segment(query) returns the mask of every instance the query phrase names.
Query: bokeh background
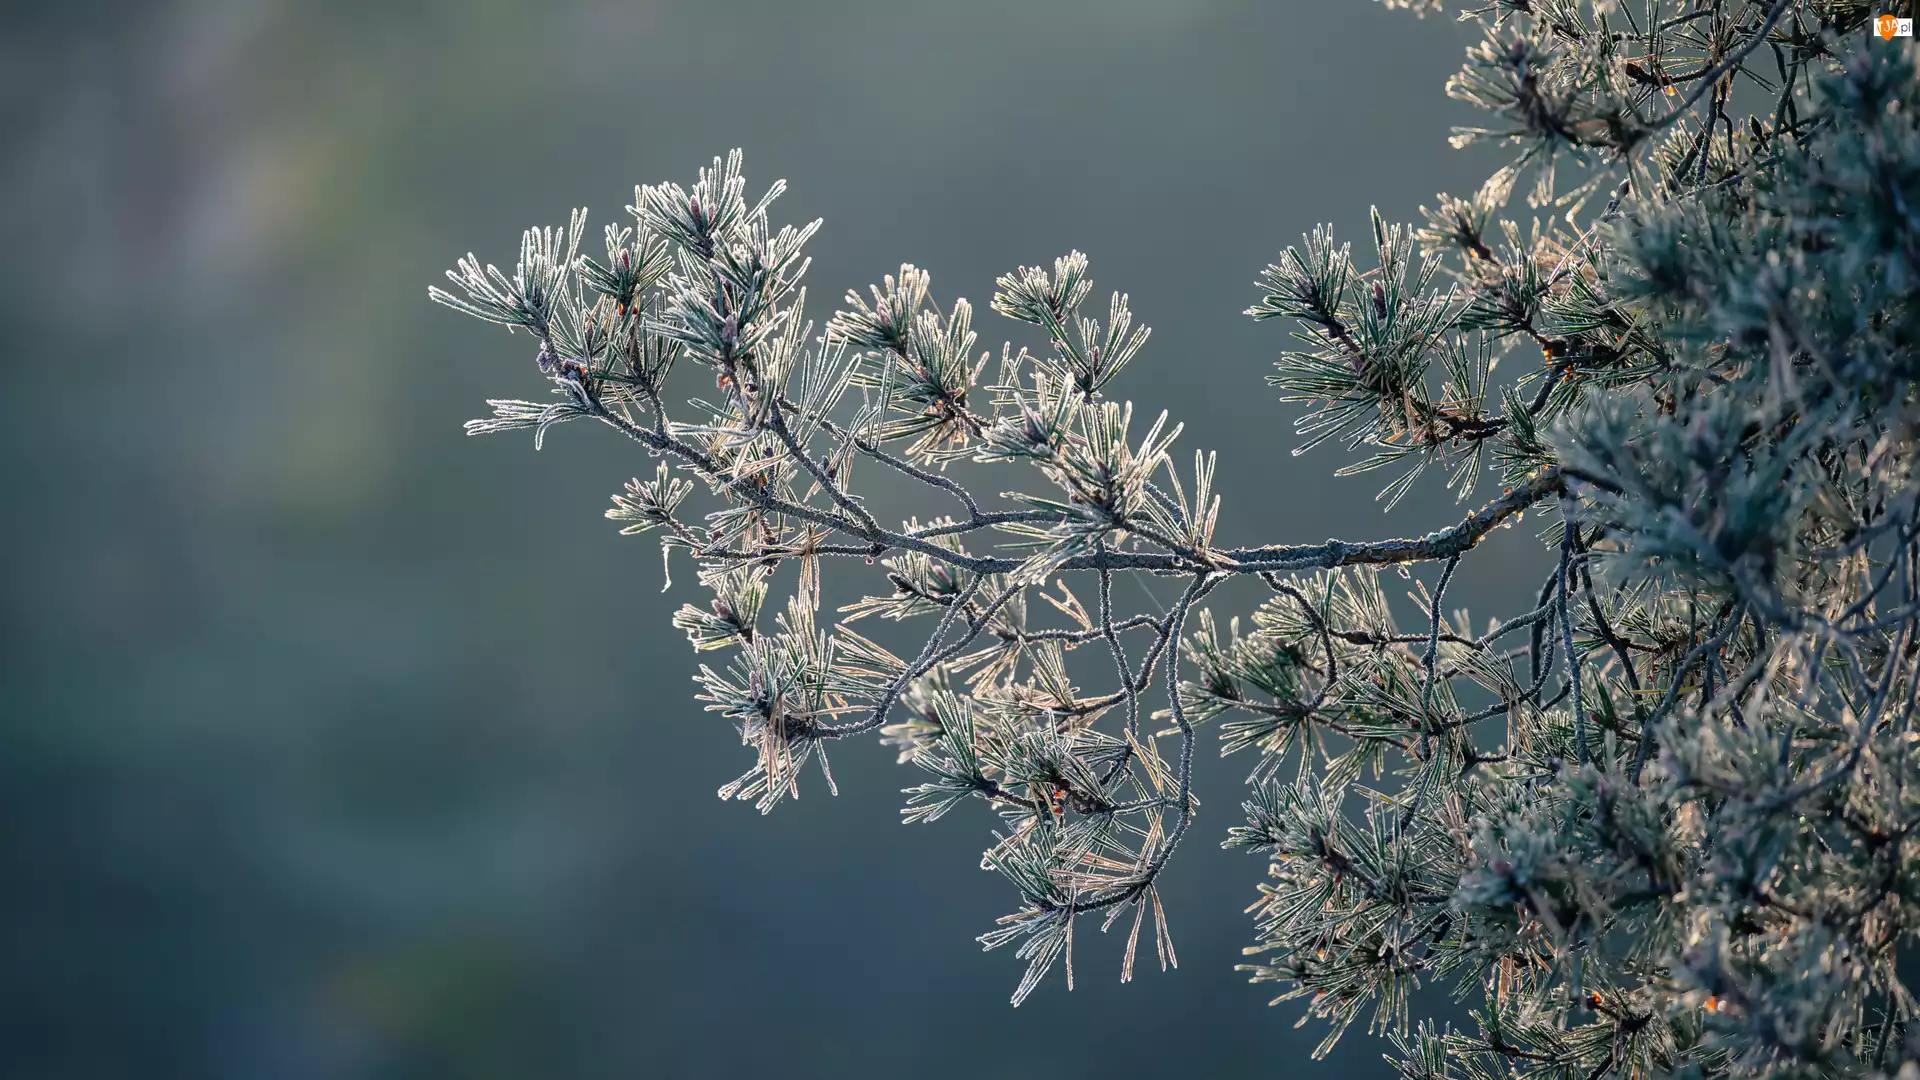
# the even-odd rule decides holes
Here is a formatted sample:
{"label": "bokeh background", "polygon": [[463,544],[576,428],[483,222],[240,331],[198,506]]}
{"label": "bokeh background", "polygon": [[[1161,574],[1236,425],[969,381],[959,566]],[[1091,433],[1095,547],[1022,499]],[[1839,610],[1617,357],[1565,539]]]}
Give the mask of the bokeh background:
{"label": "bokeh background", "polygon": [[[1492,161],[1446,148],[1448,127],[1475,119],[1440,93],[1466,42],[1462,28],[1355,0],[932,0],[431,2],[278,0],[0,2],[0,242],[0,538],[0,1074],[20,1080],[719,1077],[1385,1076],[1380,1043],[1356,1031],[1325,1065],[1304,1060],[1321,1031],[1235,972],[1262,863],[1218,850],[1247,762],[1201,756],[1202,817],[1164,885],[1182,966],[1118,985],[1118,941],[1089,938],[1071,995],[1057,977],[1017,1012],[1006,1005],[1020,965],[973,942],[1013,900],[976,862],[992,819],[976,810],[910,831],[895,822],[906,773],[876,744],[839,748],[837,800],[816,782],[769,818],[713,796],[748,760],[732,732],[692,702],[695,659],[667,616],[693,594],[690,572],[662,596],[658,551],[600,519],[609,492],[650,465],[604,430],[561,428],[537,456],[526,438],[463,439],[484,398],[540,395],[526,343],[428,303],[425,289],[463,252],[510,264],[519,230],[584,204],[609,221],[639,182],[687,181],[714,155],[744,146],[752,192],[788,177],[782,220],[825,219],[809,277],[816,315],[908,260],[932,270],[936,296],[973,298],[994,347],[1012,326],[984,312],[996,274],[1082,248],[1099,289],[1125,289],[1156,337],[1117,390],[1189,422],[1187,443],[1221,451],[1225,535],[1237,543],[1426,532],[1459,512],[1429,484],[1389,522],[1372,500],[1379,479],[1333,480],[1338,451],[1290,457],[1292,413],[1262,380],[1286,330],[1244,318],[1258,270],[1318,221],[1363,238],[1369,204],[1405,221],[1438,190],[1472,190]],[[1526,529],[1503,532],[1463,568],[1456,597],[1484,615],[1518,603],[1546,562]]]}

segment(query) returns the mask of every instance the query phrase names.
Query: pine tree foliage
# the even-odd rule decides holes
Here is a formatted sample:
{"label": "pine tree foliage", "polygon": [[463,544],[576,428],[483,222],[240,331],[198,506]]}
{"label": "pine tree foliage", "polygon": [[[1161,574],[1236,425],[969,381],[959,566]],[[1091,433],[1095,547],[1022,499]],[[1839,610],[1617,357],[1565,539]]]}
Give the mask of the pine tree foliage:
{"label": "pine tree foliage", "polygon": [[[979,940],[1023,961],[1015,1005],[1056,971],[1073,981],[1077,934],[1122,925],[1124,981],[1148,938],[1161,966],[1177,961],[1157,884],[1196,819],[1191,762],[1210,723],[1224,752],[1251,759],[1245,819],[1224,842],[1265,858],[1249,971],[1326,1023],[1323,1051],[1363,1017],[1407,1079],[1911,1075],[1920,1044],[1912,983],[1920,928],[1920,445],[1920,92],[1912,45],[1871,36],[1869,9],[1843,0],[1499,0],[1463,14],[1486,32],[1447,91],[1489,116],[1456,140],[1508,146],[1512,160],[1469,196],[1440,196],[1418,226],[1369,221],[1356,243],[1319,227],[1260,274],[1251,316],[1295,327],[1272,381],[1298,410],[1299,452],[1332,444],[1345,474],[1387,470],[1387,508],[1420,483],[1443,483],[1472,508],[1438,532],[1372,541],[1237,546],[1222,537],[1213,455],[1176,450],[1182,426],[1123,398],[1128,370],[1155,357],[1122,292],[1099,301],[1082,253],[1000,277],[989,306],[1031,341],[986,349],[968,300],[936,305],[927,271],[907,264],[818,323],[805,316],[808,226],[774,224],[779,184],[751,200],[738,151],[681,185],[648,186],[587,255],[584,218],[527,233],[511,275],[468,255],[433,299],[531,337],[549,399],[496,401],[472,434],[599,421],[660,460],[606,512],[627,533],[658,532],[668,561],[691,559],[712,599],[673,616],[701,652],[698,700],[735,725],[753,764],[719,793],[771,811],[840,740],[876,736],[916,771],[902,816],[917,825],[984,803],[997,826],[981,863],[1011,885],[1015,908]],[[1533,511],[1555,560],[1530,609],[1480,623],[1445,605],[1455,569],[1483,537]],[[923,486],[951,510],[924,522],[870,502],[858,481],[877,471]],[[875,565],[870,595],[823,614],[820,577],[829,562]],[[1271,593],[1252,612],[1219,617],[1202,601],[1236,577]],[[1178,587],[1169,605],[1135,613],[1115,593],[1122,577]],[[1403,623],[1389,604],[1387,566],[1413,582],[1420,618]],[[1472,1010],[1468,1024],[1434,1022],[1429,987],[1448,988]]]}

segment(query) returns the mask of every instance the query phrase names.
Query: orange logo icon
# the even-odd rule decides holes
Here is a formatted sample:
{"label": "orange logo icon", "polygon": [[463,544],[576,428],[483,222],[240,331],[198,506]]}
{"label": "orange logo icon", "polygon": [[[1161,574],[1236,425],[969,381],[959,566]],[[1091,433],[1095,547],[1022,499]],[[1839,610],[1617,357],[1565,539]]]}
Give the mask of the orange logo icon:
{"label": "orange logo icon", "polygon": [[1890,14],[1877,16],[1874,25],[1875,32],[1884,39],[1890,40],[1896,37],[1911,37],[1913,33],[1913,20],[1909,18],[1899,18]]}

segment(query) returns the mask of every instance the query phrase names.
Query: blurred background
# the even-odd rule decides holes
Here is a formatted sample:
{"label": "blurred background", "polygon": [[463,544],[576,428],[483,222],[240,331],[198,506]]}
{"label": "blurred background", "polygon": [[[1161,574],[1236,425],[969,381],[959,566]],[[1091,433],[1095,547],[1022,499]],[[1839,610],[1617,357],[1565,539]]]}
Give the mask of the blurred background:
{"label": "blurred background", "polygon": [[[1236,972],[1263,863],[1219,850],[1248,762],[1202,754],[1197,829],[1163,885],[1182,966],[1118,985],[1119,941],[1088,937],[1071,995],[1057,976],[1017,1012],[1006,1005],[1021,965],[972,941],[1015,902],[1000,879],[975,868],[993,819],[977,810],[909,831],[896,822],[907,773],[874,743],[838,747],[836,800],[816,780],[768,819],[713,793],[749,763],[732,730],[692,701],[695,658],[667,616],[695,594],[690,571],[662,596],[658,550],[601,520],[609,493],[651,465],[603,429],[562,427],[537,456],[526,438],[463,439],[484,398],[541,396],[526,341],[429,304],[425,291],[464,252],[510,266],[521,228],[592,207],[591,246],[641,182],[689,181],[712,156],[743,146],[752,194],[788,177],[777,220],[825,219],[808,279],[816,318],[906,260],[931,269],[936,297],[974,299],[986,347],[1013,327],[985,311],[995,275],[1081,248],[1100,292],[1122,288],[1156,335],[1116,391],[1189,422],[1184,444],[1220,450],[1226,543],[1362,539],[1435,529],[1461,512],[1430,483],[1388,521],[1372,499],[1384,478],[1332,479],[1339,451],[1290,457],[1292,413],[1262,381],[1287,331],[1243,317],[1257,272],[1317,221],[1362,239],[1370,203],[1405,221],[1438,191],[1470,192],[1495,162],[1446,148],[1448,128],[1475,118],[1440,92],[1466,41],[1462,28],[1361,2],[1187,0],[335,2],[280,0],[0,2],[0,83],[12,108],[0,136],[0,497],[0,1073],[15,1080],[736,1076],[881,1077],[1245,1076],[1280,1069],[1381,1077],[1380,1042],[1354,1031],[1325,1065],[1303,1061],[1322,1031]],[[1517,607],[1547,566],[1530,529],[1510,530],[1464,566],[1453,598],[1485,616]]]}

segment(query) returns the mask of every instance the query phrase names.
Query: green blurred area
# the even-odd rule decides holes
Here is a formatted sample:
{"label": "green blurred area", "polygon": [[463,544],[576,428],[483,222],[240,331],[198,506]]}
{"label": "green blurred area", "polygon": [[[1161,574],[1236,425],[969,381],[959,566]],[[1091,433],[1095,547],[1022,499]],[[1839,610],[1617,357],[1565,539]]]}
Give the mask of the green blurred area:
{"label": "green blurred area", "polygon": [[[1383,519],[1373,477],[1334,481],[1339,451],[1290,457],[1292,414],[1262,381],[1286,331],[1244,318],[1257,271],[1317,221],[1361,238],[1370,204],[1403,221],[1438,191],[1474,188],[1490,162],[1446,149],[1448,126],[1473,119],[1439,93],[1465,42],[1460,29],[1355,0],[1282,2],[352,3],[157,0],[0,5],[0,81],[16,111],[0,136],[1,262],[0,523],[0,1074],[14,1079],[734,1076],[1240,1076],[1284,1068],[1383,1076],[1378,1046],[1356,1031],[1325,1066],[1303,1063],[1320,1032],[1235,973],[1262,864],[1218,851],[1248,762],[1202,755],[1202,816],[1163,888],[1183,966],[1118,986],[1120,943],[1088,935],[1072,995],[1057,978],[1017,1012],[1006,1007],[1019,964],[973,943],[1014,900],[976,861],[993,819],[974,812],[908,831],[895,823],[906,773],[872,743],[836,750],[837,800],[810,775],[802,799],[765,819],[713,795],[749,761],[732,732],[692,701],[695,659],[667,616],[694,594],[690,572],[662,596],[659,553],[600,519],[608,494],[652,464],[604,431],[563,427],[537,456],[526,439],[460,437],[485,398],[539,395],[527,343],[429,304],[425,290],[464,252],[509,264],[521,229],[584,205],[611,221],[639,182],[687,181],[713,156],[744,147],[752,192],[786,176],[781,220],[825,219],[808,278],[815,317],[906,261],[931,269],[936,298],[986,301],[998,273],[1083,249],[1098,288],[1126,290],[1155,339],[1115,391],[1189,424],[1182,444],[1221,451],[1222,540],[1274,542],[1426,532],[1460,514],[1434,483]],[[1455,596],[1483,617],[1518,605],[1546,565],[1529,530],[1512,529],[1463,567]],[[981,336],[995,349],[1011,325],[989,317]]]}

